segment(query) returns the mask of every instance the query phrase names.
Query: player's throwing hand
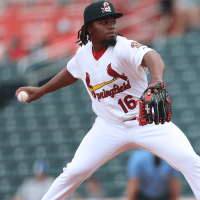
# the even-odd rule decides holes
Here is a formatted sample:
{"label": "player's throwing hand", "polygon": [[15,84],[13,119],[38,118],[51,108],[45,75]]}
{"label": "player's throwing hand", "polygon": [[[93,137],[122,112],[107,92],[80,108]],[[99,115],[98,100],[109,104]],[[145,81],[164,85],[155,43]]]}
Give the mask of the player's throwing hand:
{"label": "player's throwing hand", "polygon": [[24,92],[28,93],[29,97],[26,102],[28,103],[32,103],[30,102],[35,101],[40,98],[44,95],[41,89],[42,88],[36,87],[21,87],[16,91],[15,96],[17,97],[19,92],[22,91],[26,91]]}

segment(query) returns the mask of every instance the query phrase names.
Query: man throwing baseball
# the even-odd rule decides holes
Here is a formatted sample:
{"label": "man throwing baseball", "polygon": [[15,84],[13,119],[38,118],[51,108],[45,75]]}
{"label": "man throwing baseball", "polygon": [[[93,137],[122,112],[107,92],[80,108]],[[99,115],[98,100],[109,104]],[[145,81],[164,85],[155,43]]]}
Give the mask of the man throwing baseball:
{"label": "man throwing baseball", "polygon": [[[16,92],[16,97],[20,91],[24,91],[29,94],[28,103],[37,100],[46,94],[75,83],[78,79],[82,79],[92,100],[92,107],[97,116],[94,125],[84,138],[77,150],[73,159],[54,182],[42,200],[66,200],[83,181],[88,178],[100,167],[114,157],[122,152],[132,148],[137,148],[146,150],[160,157],[165,160],[184,175],[191,187],[197,199],[200,200],[200,158],[194,151],[188,140],[179,128],[171,122],[171,108],[170,104],[171,100],[167,91],[163,78],[165,67],[160,55],[153,50],[132,40],[126,38],[119,35],[117,31],[116,19],[122,16],[123,14],[115,12],[113,5],[107,1],[101,1],[92,3],[84,9],[84,24],[78,33],[78,37],[80,46],[76,54],[62,71],[46,84],[41,87],[25,87],[19,88]],[[152,82],[148,87],[146,73],[151,72]]]}

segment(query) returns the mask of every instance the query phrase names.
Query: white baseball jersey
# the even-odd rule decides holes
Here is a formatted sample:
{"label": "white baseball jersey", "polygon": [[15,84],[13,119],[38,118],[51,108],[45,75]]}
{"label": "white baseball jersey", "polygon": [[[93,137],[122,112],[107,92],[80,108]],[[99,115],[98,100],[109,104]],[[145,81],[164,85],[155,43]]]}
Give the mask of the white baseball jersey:
{"label": "white baseball jersey", "polygon": [[98,115],[94,124],[89,132],[85,136],[77,150],[71,162],[67,164],[63,171],[54,182],[42,200],[66,200],[84,180],[88,178],[100,167],[117,155],[131,148],[138,148],[146,150],[164,159],[174,167],[183,173],[191,187],[197,199],[200,200],[200,161],[199,157],[194,151],[188,140],[179,128],[171,122],[161,125],[149,124],[145,126],[140,126],[137,120],[122,121],[131,118],[139,113],[136,104],[136,100],[138,100],[147,86],[146,72],[141,65],[144,54],[151,50],[147,47],[123,37],[117,36],[117,43],[115,47],[109,47],[97,62],[92,53],[92,43],[89,43],[79,49],[73,59],[68,63],[67,68],[72,75],[77,78],[82,79],[87,89],[92,100],[93,111]]}
{"label": "white baseball jersey", "polygon": [[102,117],[109,120],[116,121],[122,121],[135,117],[139,112],[139,106],[136,105],[136,102],[140,97],[144,91],[147,87],[147,80],[146,73],[148,73],[148,69],[143,68],[141,64],[144,54],[152,50],[146,46],[141,45],[135,41],[126,39],[125,37],[117,36],[117,42],[115,47],[111,46],[106,51],[99,60],[95,60],[95,59],[92,53],[92,43],[90,42],[85,46],[80,47],[76,54],[69,62],[67,66],[68,71],[72,74],[75,78],[82,79],[92,100],[92,107],[97,116]]}

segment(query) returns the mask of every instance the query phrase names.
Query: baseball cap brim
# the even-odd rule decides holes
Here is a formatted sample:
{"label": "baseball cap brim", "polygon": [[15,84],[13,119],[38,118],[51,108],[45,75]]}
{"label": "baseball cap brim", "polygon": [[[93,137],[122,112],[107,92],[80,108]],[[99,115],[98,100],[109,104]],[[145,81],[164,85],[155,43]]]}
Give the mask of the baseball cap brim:
{"label": "baseball cap brim", "polygon": [[123,16],[123,14],[121,13],[116,13],[112,14],[109,13],[105,14],[103,15],[105,16],[102,16],[94,18],[91,20],[90,21],[98,20],[99,19],[104,18],[109,16],[115,18],[119,18]]}

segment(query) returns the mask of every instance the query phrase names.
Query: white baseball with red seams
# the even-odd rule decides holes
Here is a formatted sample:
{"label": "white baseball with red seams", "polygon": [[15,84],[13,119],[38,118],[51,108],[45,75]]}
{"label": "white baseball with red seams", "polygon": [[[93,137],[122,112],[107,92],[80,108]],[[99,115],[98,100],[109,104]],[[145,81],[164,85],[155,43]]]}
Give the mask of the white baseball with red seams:
{"label": "white baseball with red seams", "polygon": [[19,92],[17,97],[20,102],[26,102],[29,97],[29,96],[25,91],[21,91]]}
{"label": "white baseball with red seams", "polygon": [[76,152],[74,157],[71,163],[67,164],[67,167],[63,169],[63,173],[56,179],[51,187],[42,200],[66,200],[83,181],[88,178],[101,166],[120,153],[132,148],[138,148],[146,150],[155,154],[167,161],[175,168],[182,172],[190,185],[197,199],[200,200],[200,158],[194,151],[188,140],[179,128],[171,122],[161,125],[149,124],[145,126],[139,126],[138,120],[129,120],[139,114],[139,108],[136,103],[144,91],[148,87],[146,74],[148,70],[142,67],[141,63],[145,54],[153,49],[151,49],[136,42],[117,35],[117,42],[115,46],[110,46],[101,57],[99,60],[95,60],[92,51],[92,44],[91,42],[84,46],[80,47],[75,56],[69,62],[67,66],[68,71],[76,78],[82,79],[92,100],[92,107],[97,116],[94,125],[84,138]]}

